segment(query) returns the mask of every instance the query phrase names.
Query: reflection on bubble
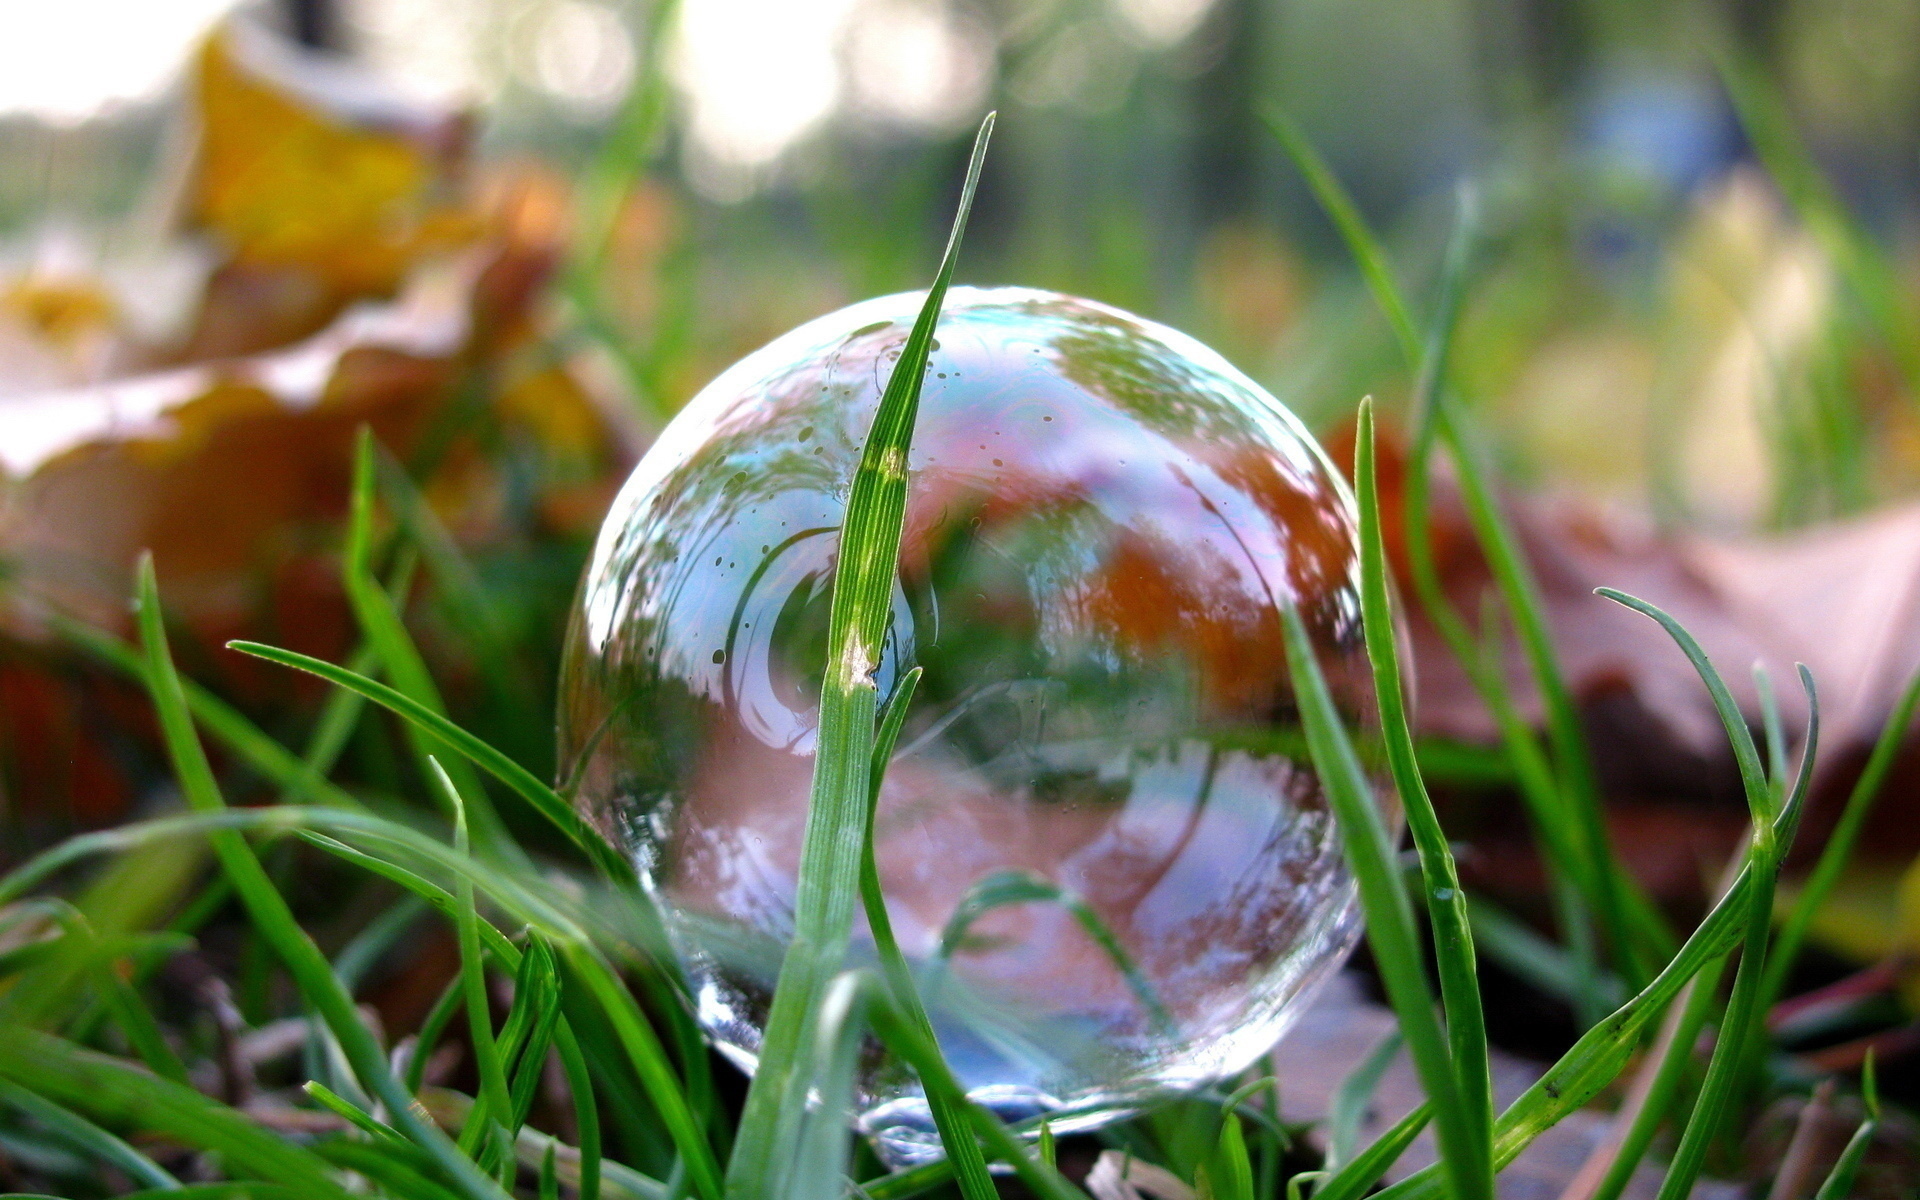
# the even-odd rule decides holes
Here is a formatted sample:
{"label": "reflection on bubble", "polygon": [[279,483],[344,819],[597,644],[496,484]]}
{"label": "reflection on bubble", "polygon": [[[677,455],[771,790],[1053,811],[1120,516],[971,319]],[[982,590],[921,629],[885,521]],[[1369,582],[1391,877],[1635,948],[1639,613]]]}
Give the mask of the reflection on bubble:
{"label": "reflection on bubble", "polygon": [[[1011,1119],[1072,1108],[1057,1130],[1092,1125],[1156,1095],[1242,1070],[1271,1044],[1357,931],[1336,829],[1306,756],[1286,673],[1277,602],[1299,605],[1338,698],[1362,735],[1374,728],[1359,621],[1353,510],[1335,472],[1288,412],[1212,352],[1178,333],[1080,299],[1019,289],[954,289],[940,321],[917,424],[900,582],[876,680],[883,697],[910,665],[926,669],[879,799],[875,847],[890,914],[954,1071],[976,1097]],[[735,365],[689,405],[635,470],[601,532],[576,611],[562,682],[561,755],[583,810],[629,851],[670,914],[706,1026],[730,1057],[751,1066],[791,918],[809,788],[838,526],[863,435],[921,300],[908,294],[864,302],[806,325]],[[863,1127],[896,1165],[938,1153],[913,1077],[876,1048],[862,1078]],[[863,924],[855,933],[856,961],[873,954]]]}

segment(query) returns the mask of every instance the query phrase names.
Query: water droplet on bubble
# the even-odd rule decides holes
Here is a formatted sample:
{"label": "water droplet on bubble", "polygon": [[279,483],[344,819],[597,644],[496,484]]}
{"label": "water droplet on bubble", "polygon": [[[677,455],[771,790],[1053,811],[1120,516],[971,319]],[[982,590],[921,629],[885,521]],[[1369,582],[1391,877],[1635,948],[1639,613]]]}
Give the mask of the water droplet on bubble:
{"label": "water droplet on bubble", "polygon": [[[1161,1094],[1239,1072],[1268,1048],[1353,940],[1357,926],[1335,826],[1303,748],[1284,657],[1277,598],[1298,603],[1339,703],[1361,733],[1376,730],[1359,620],[1354,512],[1336,473],[1293,417],[1256,385],[1190,338],[1103,306],[1046,292],[954,288],[939,323],[952,378],[927,381],[916,427],[900,581],[875,680],[883,697],[912,664],[925,669],[880,798],[875,846],[889,909],[954,1072],[976,1098],[1013,1119],[1064,1109],[1055,1132],[1089,1127]],[[561,687],[561,763],[586,813],[629,852],[667,911],[707,1029],[724,1052],[750,1069],[791,920],[813,758],[839,524],[859,447],[922,296],[872,299],[802,326],[724,372],[674,419],[628,480],[599,536],[570,631]],[[861,1126],[895,1165],[938,1154],[924,1099],[907,1068],[876,1054],[861,1077]],[[1026,434],[978,449],[978,431],[999,426]],[[864,921],[855,928],[853,962],[873,959]],[[704,563],[714,553],[747,569],[718,573]]]}

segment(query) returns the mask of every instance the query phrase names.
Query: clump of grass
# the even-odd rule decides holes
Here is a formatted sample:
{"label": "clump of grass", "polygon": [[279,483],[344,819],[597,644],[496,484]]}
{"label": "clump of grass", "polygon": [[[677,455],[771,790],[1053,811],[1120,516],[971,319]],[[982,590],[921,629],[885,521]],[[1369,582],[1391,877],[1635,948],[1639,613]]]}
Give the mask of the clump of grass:
{"label": "clump of grass", "polygon": [[[872,675],[896,577],[917,393],[991,129],[981,127],[945,256],[886,389],[851,487],[836,575],[815,779],[800,871],[795,937],[779,977],[759,1069],[736,1120],[717,1096],[685,984],[633,867],[536,774],[448,718],[394,599],[412,550],[376,539],[377,462],[370,439],[359,446],[345,582],[366,646],[349,668],[251,642],[233,648],[319,677],[340,688],[304,755],[292,752],[176,672],[150,562],[138,572],[139,647],[71,628],[83,647],[147,685],[188,811],[70,840],[0,879],[0,1096],[11,1151],[31,1151],[41,1172],[87,1193],[497,1200],[507,1195],[727,1199],[847,1196],[855,1172],[847,1126],[864,1038],[875,1038],[919,1074],[948,1156],[942,1163],[858,1183],[870,1200],[904,1200],[954,1183],[968,1200],[997,1196],[989,1164],[1008,1167],[1035,1196],[1074,1200],[1048,1127],[1013,1131],[967,1097],[944,1058],[888,923],[873,857],[873,807],[918,674],[910,669],[883,705]],[[1371,405],[1361,406],[1357,471],[1363,618],[1389,768],[1419,856],[1413,890],[1296,612],[1282,613],[1309,754],[1338,818],[1379,966],[1428,1101],[1369,1144],[1358,1143],[1359,1116],[1394,1047],[1372,1054],[1341,1092],[1324,1169],[1283,1171],[1291,1132],[1252,1099],[1275,1082],[1261,1075],[1158,1111],[1113,1135],[1129,1152],[1155,1153],[1217,1200],[1278,1196],[1355,1200],[1377,1184],[1428,1122],[1436,1127],[1441,1162],[1388,1187],[1382,1196],[1490,1200],[1497,1176],[1534,1138],[1611,1085],[1667,1009],[1689,998],[1602,1191],[1615,1196],[1669,1114],[1685,1114],[1662,1196],[1686,1196],[1743,1085],[1763,1013],[1806,922],[1798,909],[1780,946],[1771,941],[1772,886],[1805,802],[1818,740],[1818,700],[1802,668],[1812,714],[1794,783],[1786,787],[1784,739],[1770,720],[1770,772],[1714,667],[1680,625],[1644,600],[1606,593],[1660,623],[1697,670],[1727,728],[1749,800],[1752,834],[1740,869],[1704,921],[1676,945],[1607,849],[1586,754],[1525,564],[1470,450],[1464,415],[1446,394],[1444,360],[1470,240],[1462,236],[1429,337],[1420,340],[1378,248],[1308,146],[1281,129],[1356,250],[1422,381],[1420,479],[1429,443],[1453,455],[1506,606],[1549,707],[1546,745],[1513,718],[1511,699],[1426,570],[1420,591],[1502,721],[1506,749],[1552,863],[1569,881],[1564,911],[1586,981],[1599,977],[1599,952],[1578,936],[1590,918],[1629,993],[1506,1111],[1494,1113],[1472,910],[1422,778],[1406,712],[1375,475]],[[146,986],[154,966],[222,906],[234,905],[279,964],[305,1052],[297,1087],[252,1107],[210,1098],[195,1082],[222,1063],[220,1049],[161,1019]],[[453,929],[459,968],[413,1038],[389,1046],[352,994],[364,959],[427,912]],[[262,857],[295,848],[381,880],[392,900],[362,936],[330,956],[304,927]],[[327,781],[331,760],[367,701],[402,721],[431,807],[369,802]],[[91,919],[88,890],[65,887],[104,856],[133,864],[179,916],[167,934]],[[200,739],[204,731],[291,801],[257,810],[229,808]],[[503,802],[554,827],[574,861],[564,881],[515,842]],[[474,1096],[427,1083],[427,1061],[454,1029],[465,1029],[479,1080]],[[1735,949],[1740,955],[1704,1084],[1684,1105],[1681,1080]],[[1879,1115],[1869,1070],[1869,1117],[1820,1195],[1844,1195]],[[874,929],[879,971],[845,969],[856,904]],[[1891,750],[1877,754],[1831,854],[1842,862]],[[460,573],[416,512],[409,535],[443,577]],[[975,900],[1073,898],[1009,878]],[[178,850],[210,847],[218,873],[190,900],[194,857]],[[1439,987],[1429,987],[1419,913],[1424,911]],[[1901,728],[1920,697],[1917,683],[1895,718]]]}

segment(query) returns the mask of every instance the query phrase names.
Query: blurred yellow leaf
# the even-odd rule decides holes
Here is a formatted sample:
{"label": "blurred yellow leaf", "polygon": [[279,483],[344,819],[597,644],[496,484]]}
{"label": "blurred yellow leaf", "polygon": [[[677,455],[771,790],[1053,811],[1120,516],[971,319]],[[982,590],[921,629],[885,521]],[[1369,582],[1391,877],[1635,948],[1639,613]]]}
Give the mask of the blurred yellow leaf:
{"label": "blurred yellow leaf", "polygon": [[238,265],[303,269],[340,294],[389,293],[421,251],[457,241],[470,230],[467,218],[433,200],[437,169],[421,139],[329,111],[285,81],[272,78],[244,55],[233,31],[222,31],[205,42],[198,60],[194,88],[201,138],[190,192],[191,220],[215,234]]}

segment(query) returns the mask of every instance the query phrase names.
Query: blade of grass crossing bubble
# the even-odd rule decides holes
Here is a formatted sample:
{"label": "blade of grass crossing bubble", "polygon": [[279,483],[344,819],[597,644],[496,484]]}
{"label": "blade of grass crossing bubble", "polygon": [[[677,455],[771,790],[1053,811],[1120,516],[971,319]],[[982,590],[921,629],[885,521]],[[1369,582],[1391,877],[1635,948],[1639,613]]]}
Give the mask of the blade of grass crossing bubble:
{"label": "blade of grass crossing bubble", "polygon": [[[891,925],[878,872],[873,833],[885,773],[923,669],[916,665],[900,678],[880,718],[873,752],[860,869],[860,893],[879,963],[894,1002],[929,1042],[937,1039]],[[965,1114],[950,1104],[944,1096],[928,1095],[928,1105],[965,1200],[995,1200],[998,1194]]]}
{"label": "blade of grass crossing bubble", "polygon": [[989,1157],[1007,1164],[1029,1191],[1042,1200],[1086,1200],[1085,1195],[1056,1170],[1040,1162],[1029,1151],[1026,1145],[987,1109],[969,1100],[934,1042],[924,1039],[892,1004],[880,998],[869,1006],[872,1029],[884,1044],[916,1071],[926,1091],[943,1095],[950,1104],[966,1112]]}
{"label": "blade of grass crossing bubble", "polygon": [[1768,979],[1763,995],[1768,1009],[1779,997],[1810,924],[1846,868],[1861,831],[1900,752],[1920,702],[1920,671],[1915,672],[1882,728],[1867,763],[1846,802],[1841,815],[1795,901],[1771,951]]}
{"label": "blade of grass crossing bubble", "polygon": [[1844,1200],[1851,1195],[1855,1178],[1878,1130],[1881,1114],[1876,1077],[1876,1068],[1873,1053],[1869,1051],[1862,1069],[1862,1092],[1867,1117],[1857,1129],[1815,1196],[1814,1200]]}
{"label": "blade of grass crossing bubble", "polygon": [[1448,1041],[1437,1016],[1425,975],[1424,958],[1401,877],[1394,864],[1394,850],[1373,800],[1371,785],[1357,758],[1321,671],[1299,612],[1289,600],[1281,608],[1288,667],[1315,769],[1340,829],[1347,860],[1358,887],[1370,945],[1422,1085],[1433,1105],[1442,1165],[1456,1200],[1491,1200],[1493,1175],[1486,1137],[1467,1114]]}
{"label": "blade of grass crossing bubble", "polygon": [[[331,965],[298,924],[243,836],[237,830],[212,830],[207,837],[260,935],[270,942],[305,999],[317,1010],[338,1040],[362,1086],[389,1107],[391,1118],[410,1140],[424,1147],[468,1196],[493,1200],[502,1194],[439,1130],[420,1118],[390,1072],[380,1046],[332,972]],[[172,765],[189,805],[204,812],[226,807],[194,728],[180,681],[167,648],[151,558],[143,554],[137,572],[136,612],[147,656],[147,679]]]}
{"label": "blade of grass crossing bubble", "polygon": [[1356,437],[1356,483],[1360,512],[1361,584],[1364,634],[1372,667],[1386,755],[1420,859],[1435,960],[1445,1010],[1453,1070],[1475,1141],[1485,1145],[1490,1137],[1492,1094],[1486,1030],[1477,976],[1477,962],[1466,899],[1446,837],[1420,774],[1405,702],[1379,509],[1371,401],[1362,401]]}
{"label": "blade of grass crossing bubble", "polygon": [[68,1109],[28,1089],[0,1079],[0,1103],[13,1107],[53,1133],[72,1148],[84,1154],[95,1163],[115,1168],[137,1183],[152,1188],[173,1190],[182,1187],[178,1179],[125,1141]]}
{"label": "blade of grass crossing bubble", "polygon": [[[1570,816],[1586,846],[1559,865],[1570,877],[1584,881],[1589,900],[1616,943],[1616,949],[1634,963],[1641,961],[1618,891],[1631,888],[1614,857],[1599,816],[1598,797],[1582,733],[1540,613],[1537,588],[1509,530],[1493,505],[1472,457],[1462,452],[1451,423],[1441,422],[1440,430],[1457,462],[1472,525],[1492,566],[1497,584],[1513,615],[1548,710],[1549,730],[1562,771],[1570,776],[1556,792],[1577,810]],[[1452,309],[1465,263],[1464,238],[1456,239],[1434,334],[1424,347],[1378,242],[1344,189],[1309,142],[1284,115],[1269,112],[1265,118],[1345,240],[1412,369],[1431,393],[1425,409],[1440,412],[1442,364],[1451,337]],[[1425,488],[1425,462],[1418,439],[1408,481],[1410,548],[1420,548],[1427,527],[1424,514],[1413,511],[1416,488]],[[1455,619],[1449,644],[1483,695],[1504,685],[1475,673],[1463,623]],[[1448,606],[1437,587],[1421,586],[1422,600],[1444,633],[1448,633]],[[1634,905],[1637,926],[1648,927],[1657,915],[1649,904]],[[1639,980],[1646,978],[1637,968],[1628,974]]]}
{"label": "blade of grass crossing bubble", "polygon": [[977,136],[952,230],[939,270],[883,392],[848,494],[829,614],[828,653],[821,695],[814,775],[794,902],[794,933],[781,968],[766,1026],[761,1058],[744,1104],[728,1173],[728,1195],[738,1200],[768,1195],[789,1149],[777,1143],[783,1112],[803,1102],[798,1068],[820,993],[842,965],[858,893],[859,865],[876,731],[877,692],[872,678],[890,615],[905,511],[908,455],[933,333],[953,270],[993,122],[989,114]]}

